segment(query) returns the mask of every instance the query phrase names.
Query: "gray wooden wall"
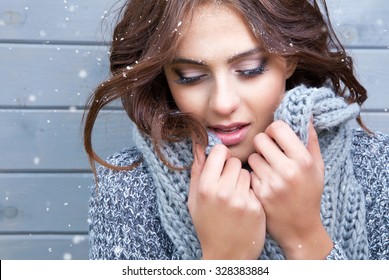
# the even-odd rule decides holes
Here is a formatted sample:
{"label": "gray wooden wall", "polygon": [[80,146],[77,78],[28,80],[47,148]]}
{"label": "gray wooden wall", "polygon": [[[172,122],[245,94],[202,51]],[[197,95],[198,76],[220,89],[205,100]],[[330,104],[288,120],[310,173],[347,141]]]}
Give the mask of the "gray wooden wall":
{"label": "gray wooden wall", "polygon": [[[88,255],[88,237],[87,208],[89,193],[88,187],[92,179],[88,163],[82,147],[82,131],[81,127],[82,109],[87,97],[98,83],[108,76],[107,49],[101,43],[109,40],[110,21],[112,17],[108,11],[117,0],[41,0],[37,1],[19,0],[0,0],[0,79],[1,84],[0,107],[0,259],[86,259]],[[333,23],[350,52],[355,57],[357,72],[369,91],[370,98],[364,107],[363,115],[369,127],[389,133],[389,65],[389,2],[385,0],[329,0],[329,8],[333,16]],[[100,117],[94,138],[98,153],[104,157],[131,143],[131,128],[124,114],[113,106]],[[108,16],[108,21],[102,21],[103,16]]]}

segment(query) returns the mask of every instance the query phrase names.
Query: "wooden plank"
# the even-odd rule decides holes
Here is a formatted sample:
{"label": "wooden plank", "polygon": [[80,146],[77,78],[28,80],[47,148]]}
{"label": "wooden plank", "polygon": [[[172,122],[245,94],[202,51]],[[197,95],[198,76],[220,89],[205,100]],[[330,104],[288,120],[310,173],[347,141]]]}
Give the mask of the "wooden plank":
{"label": "wooden plank", "polygon": [[13,233],[22,233],[26,234],[43,233],[88,232],[88,204],[90,193],[89,185],[90,187],[93,181],[92,174],[0,174],[0,234]]}
{"label": "wooden plank", "polygon": [[[7,71],[3,71],[1,77],[3,88],[0,97],[0,105],[14,108],[35,107],[65,107],[84,106],[89,95],[97,85],[108,77],[108,64],[107,51],[105,47],[82,46],[27,45],[6,45],[0,45],[0,60]],[[368,90],[371,97],[366,103],[365,109],[384,109],[389,108],[389,99],[387,95],[389,84],[387,77],[389,61],[389,49],[385,50],[369,49],[350,49],[350,54],[355,58],[356,70],[359,77]],[[115,103],[110,107],[120,107],[119,103]]]}
{"label": "wooden plank", "polygon": [[[0,110],[0,126],[2,130],[0,137],[0,142],[3,146],[0,150],[0,168],[0,172],[23,172],[23,170],[40,171],[44,170],[52,172],[58,171],[89,170],[89,165],[82,147],[80,123],[82,112],[78,111],[73,112],[69,110]],[[94,138],[97,153],[104,158],[109,155],[125,147],[129,147],[133,145],[131,133],[132,127],[127,117],[120,111],[109,111],[101,116],[97,124]],[[389,116],[387,109],[381,112],[365,113],[368,125],[375,129],[389,133]]]}
{"label": "wooden plank", "polygon": [[362,117],[365,123],[368,127],[369,128],[373,130],[380,131],[388,135],[389,135],[389,110],[385,110],[384,112],[366,112],[361,114]]}
{"label": "wooden plank", "polygon": [[[70,172],[77,170],[89,171],[89,163],[86,157],[82,144],[82,131],[81,122],[83,111],[71,109],[69,110],[0,110],[0,126],[3,130],[0,134],[0,142],[2,146],[0,150],[0,172],[22,172],[25,170],[33,171]],[[125,147],[132,146],[131,128],[131,123],[123,111],[104,111],[97,122],[94,137],[94,145],[98,154],[103,158]]]}
{"label": "wooden plank", "polygon": [[108,77],[107,49],[103,47],[89,46],[34,45],[4,44],[0,46],[0,54],[1,68],[7,70],[2,72],[1,79],[3,87],[0,97],[0,105],[5,106],[17,107],[34,106],[84,106],[86,102],[87,98],[97,85]]}
{"label": "wooden plank", "polygon": [[0,259],[5,260],[83,260],[88,259],[88,252],[89,248],[87,235],[0,235]]}
{"label": "wooden plank", "polygon": [[109,15],[108,12],[117,0],[59,0],[55,1],[49,0],[32,1],[26,0],[19,0],[17,1],[0,1],[0,40],[45,41],[68,41],[85,43],[87,42],[106,41],[111,38],[105,37],[106,29],[111,27],[110,19],[103,21],[102,17]]}
{"label": "wooden plank", "polygon": [[368,100],[364,103],[363,109],[370,110],[379,110],[383,111],[389,109],[389,81],[388,77],[389,69],[389,49],[383,50],[367,50],[362,49],[356,50],[349,51],[354,58],[354,60],[357,77],[359,77],[361,82],[366,88],[368,92]]}
{"label": "wooden plank", "polygon": [[387,48],[389,45],[389,23],[388,19],[389,11],[389,2],[385,0],[361,0],[355,1],[333,0],[327,0],[328,7],[333,25],[343,43],[350,47],[378,47]]}
{"label": "wooden plank", "polygon": [[[48,41],[65,41],[90,42],[101,41],[103,36],[105,41],[110,41],[111,27],[116,18],[115,11],[120,5],[113,5],[118,1],[114,0],[69,0],[59,1],[45,0],[37,1],[20,0],[16,1],[0,1],[0,39],[29,41],[33,40]],[[337,0],[327,0],[329,9],[335,28],[348,46],[389,46],[388,28],[389,2],[385,0],[365,0],[353,1],[351,6],[349,1]],[[102,16],[109,16],[106,22],[101,21]],[[123,4],[123,0],[118,2]]]}

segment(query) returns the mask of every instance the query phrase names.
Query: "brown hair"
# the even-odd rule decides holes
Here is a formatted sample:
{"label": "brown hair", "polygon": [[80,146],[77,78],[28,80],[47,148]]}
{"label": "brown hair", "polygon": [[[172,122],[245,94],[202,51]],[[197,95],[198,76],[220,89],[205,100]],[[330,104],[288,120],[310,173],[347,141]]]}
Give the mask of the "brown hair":
{"label": "brown hair", "polygon": [[[358,81],[354,74],[352,58],[347,55],[344,48],[338,39],[329,20],[327,7],[325,1],[289,0],[193,0],[189,1],[161,0],[152,1],[146,0],[129,0],[121,10],[120,19],[114,30],[110,54],[110,63],[111,77],[97,88],[88,101],[84,129],[84,145],[94,171],[96,162],[114,169],[127,169],[132,167],[117,167],[109,165],[96,154],[92,147],[92,130],[100,110],[109,103],[120,98],[127,114],[141,132],[150,137],[158,155],[167,166],[174,168],[162,156],[159,149],[160,141],[177,141],[187,138],[203,146],[207,146],[207,134],[205,129],[195,116],[178,112],[167,83],[163,68],[173,58],[181,33],[196,7],[212,1],[219,4],[229,4],[231,8],[238,12],[252,29],[254,34],[267,51],[288,59],[296,58],[298,62],[295,72],[286,82],[286,88],[290,89],[300,84],[318,87],[329,81],[338,95],[343,97],[350,103],[362,104],[367,98],[366,90]],[[364,127],[359,115],[357,121]]]}

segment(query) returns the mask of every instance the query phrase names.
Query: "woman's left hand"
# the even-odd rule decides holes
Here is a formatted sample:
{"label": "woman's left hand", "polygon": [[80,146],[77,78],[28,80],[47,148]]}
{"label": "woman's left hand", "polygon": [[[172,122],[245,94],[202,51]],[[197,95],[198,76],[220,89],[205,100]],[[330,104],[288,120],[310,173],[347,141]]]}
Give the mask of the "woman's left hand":
{"label": "woman's left hand", "polygon": [[249,157],[248,162],[252,169],[251,178],[251,184],[257,197],[261,202],[266,214],[266,223],[267,231],[272,237],[280,245],[288,259],[324,259],[329,253],[334,245],[321,222],[320,213],[321,198],[324,186],[324,164],[321,155],[317,135],[312,124],[309,125],[309,136],[306,148],[290,127],[282,121],[276,121],[267,127],[264,133],[260,133],[253,139],[256,152]]}

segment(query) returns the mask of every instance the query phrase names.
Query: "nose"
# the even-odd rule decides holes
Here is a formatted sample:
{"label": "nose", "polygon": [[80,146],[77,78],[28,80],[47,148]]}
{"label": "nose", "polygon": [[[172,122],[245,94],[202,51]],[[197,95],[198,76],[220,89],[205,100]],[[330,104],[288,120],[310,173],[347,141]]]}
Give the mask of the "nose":
{"label": "nose", "polygon": [[211,96],[209,103],[210,109],[215,113],[219,115],[229,115],[238,109],[240,105],[241,101],[238,88],[234,85],[233,81],[227,77],[220,77],[215,80],[214,85],[212,89]]}

